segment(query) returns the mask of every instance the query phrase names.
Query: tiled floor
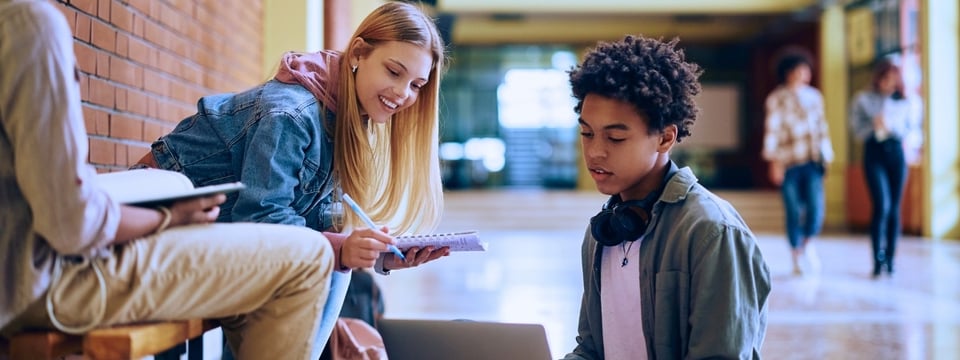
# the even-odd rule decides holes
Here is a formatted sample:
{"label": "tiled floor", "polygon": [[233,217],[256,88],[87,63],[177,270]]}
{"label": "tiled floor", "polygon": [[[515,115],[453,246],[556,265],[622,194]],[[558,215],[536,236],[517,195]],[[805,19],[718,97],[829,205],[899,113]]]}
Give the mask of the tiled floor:
{"label": "tiled floor", "polygon": [[[780,232],[778,196],[774,193],[720,193],[737,207],[758,235],[761,248],[773,274],[773,291],[770,298],[769,323],[763,354],[767,359],[960,359],[960,242],[904,237],[897,255],[897,272],[892,278],[870,279],[869,241],[861,234],[825,235],[816,245],[823,264],[821,273],[798,277],[790,274],[789,250]],[[390,277],[377,277],[385,295],[388,318],[464,319],[544,324],[553,355],[559,358],[574,346],[581,289],[579,246],[587,219],[597,211],[604,197],[588,192],[503,191],[499,192],[449,192],[442,231],[478,229],[491,248],[484,253],[458,253],[418,268],[394,272]]]}

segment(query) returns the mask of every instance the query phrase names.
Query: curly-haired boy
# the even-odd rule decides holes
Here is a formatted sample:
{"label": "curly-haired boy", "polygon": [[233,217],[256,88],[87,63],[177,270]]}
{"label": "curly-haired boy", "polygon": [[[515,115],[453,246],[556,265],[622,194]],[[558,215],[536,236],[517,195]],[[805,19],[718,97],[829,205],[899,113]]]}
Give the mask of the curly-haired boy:
{"label": "curly-haired boy", "polygon": [[582,259],[584,288],[576,347],[564,359],[602,359],[759,358],[766,327],[767,300],[770,289],[769,271],[754,236],[733,206],[701,186],[689,167],[679,168],[669,158],[670,149],[690,132],[698,113],[694,98],[700,91],[700,66],[686,61],[683,51],[676,48],[677,40],[668,42],[629,35],[621,41],[599,44],[569,73],[581,130],[583,157],[599,192],[611,196],[600,212],[591,219],[582,245]]}

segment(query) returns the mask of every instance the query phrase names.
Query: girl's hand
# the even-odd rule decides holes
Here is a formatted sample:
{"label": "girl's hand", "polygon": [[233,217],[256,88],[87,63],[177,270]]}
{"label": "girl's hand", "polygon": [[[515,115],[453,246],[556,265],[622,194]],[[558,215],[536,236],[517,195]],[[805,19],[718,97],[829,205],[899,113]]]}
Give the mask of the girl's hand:
{"label": "girl's hand", "polygon": [[768,175],[770,180],[774,185],[778,186],[782,185],[784,177],[785,171],[784,166],[777,162],[771,162],[769,165],[769,173]]}
{"label": "girl's hand", "polygon": [[387,245],[395,243],[394,237],[387,235],[388,228],[384,227],[378,230],[367,228],[358,228],[351,232],[345,240],[342,246],[340,254],[340,263],[342,267],[351,268],[369,268],[374,266],[381,252],[387,251]]}
{"label": "girl's hand", "polygon": [[421,249],[415,247],[408,249],[405,255],[406,260],[401,260],[392,253],[385,255],[384,264],[384,268],[387,270],[394,270],[418,266],[425,263],[435,260],[441,257],[448,256],[450,252],[449,246],[436,249],[432,246],[428,246]]}
{"label": "girl's hand", "polygon": [[223,193],[209,196],[193,198],[176,202],[172,204],[169,208],[171,212],[171,221],[169,227],[188,225],[195,224],[211,223],[215,221],[219,215],[220,211],[219,205],[223,203],[227,198]]}
{"label": "girl's hand", "polygon": [[882,114],[878,115],[876,115],[873,119],[873,126],[874,130],[880,130],[878,131],[886,130],[886,126],[884,118]]}

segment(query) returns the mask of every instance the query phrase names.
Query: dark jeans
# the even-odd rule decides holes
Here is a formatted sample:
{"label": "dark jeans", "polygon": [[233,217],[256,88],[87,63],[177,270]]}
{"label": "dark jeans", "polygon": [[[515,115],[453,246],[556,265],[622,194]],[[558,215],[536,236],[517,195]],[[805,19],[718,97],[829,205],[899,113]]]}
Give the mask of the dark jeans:
{"label": "dark jeans", "polygon": [[786,225],[787,235],[791,248],[796,249],[800,248],[805,240],[816,235],[820,232],[824,218],[825,208],[823,177],[825,169],[822,164],[815,162],[809,162],[802,164],[788,167],[785,172],[781,190],[785,207]]}
{"label": "dark jeans", "polygon": [[865,143],[864,156],[864,173],[870,194],[872,206],[872,214],[870,230],[874,260],[879,263],[886,263],[892,260],[901,229],[901,203],[904,191],[906,175],[906,165],[901,141],[894,139],[888,139],[882,142],[878,142],[872,138]]}

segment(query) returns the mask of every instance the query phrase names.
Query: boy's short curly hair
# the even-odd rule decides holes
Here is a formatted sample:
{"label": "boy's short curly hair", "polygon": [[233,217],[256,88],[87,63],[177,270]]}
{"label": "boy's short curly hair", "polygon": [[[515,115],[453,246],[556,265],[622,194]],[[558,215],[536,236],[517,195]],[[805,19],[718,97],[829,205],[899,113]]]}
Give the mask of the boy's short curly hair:
{"label": "boy's short curly hair", "polygon": [[587,54],[581,64],[569,71],[573,94],[577,101],[575,108],[577,114],[581,113],[584,98],[590,93],[628,102],[648,118],[648,127],[651,133],[663,131],[668,125],[676,125],[678,129],[677,141],[691,134],[690,129],[700,112],[693,98],[702,90],[698,79],[703,70],[695,63],[686,62],[684,52],[676,47],[678,39],[667,42],[661,40],[629,35],[622,40],[615,42],[601,42]]}

